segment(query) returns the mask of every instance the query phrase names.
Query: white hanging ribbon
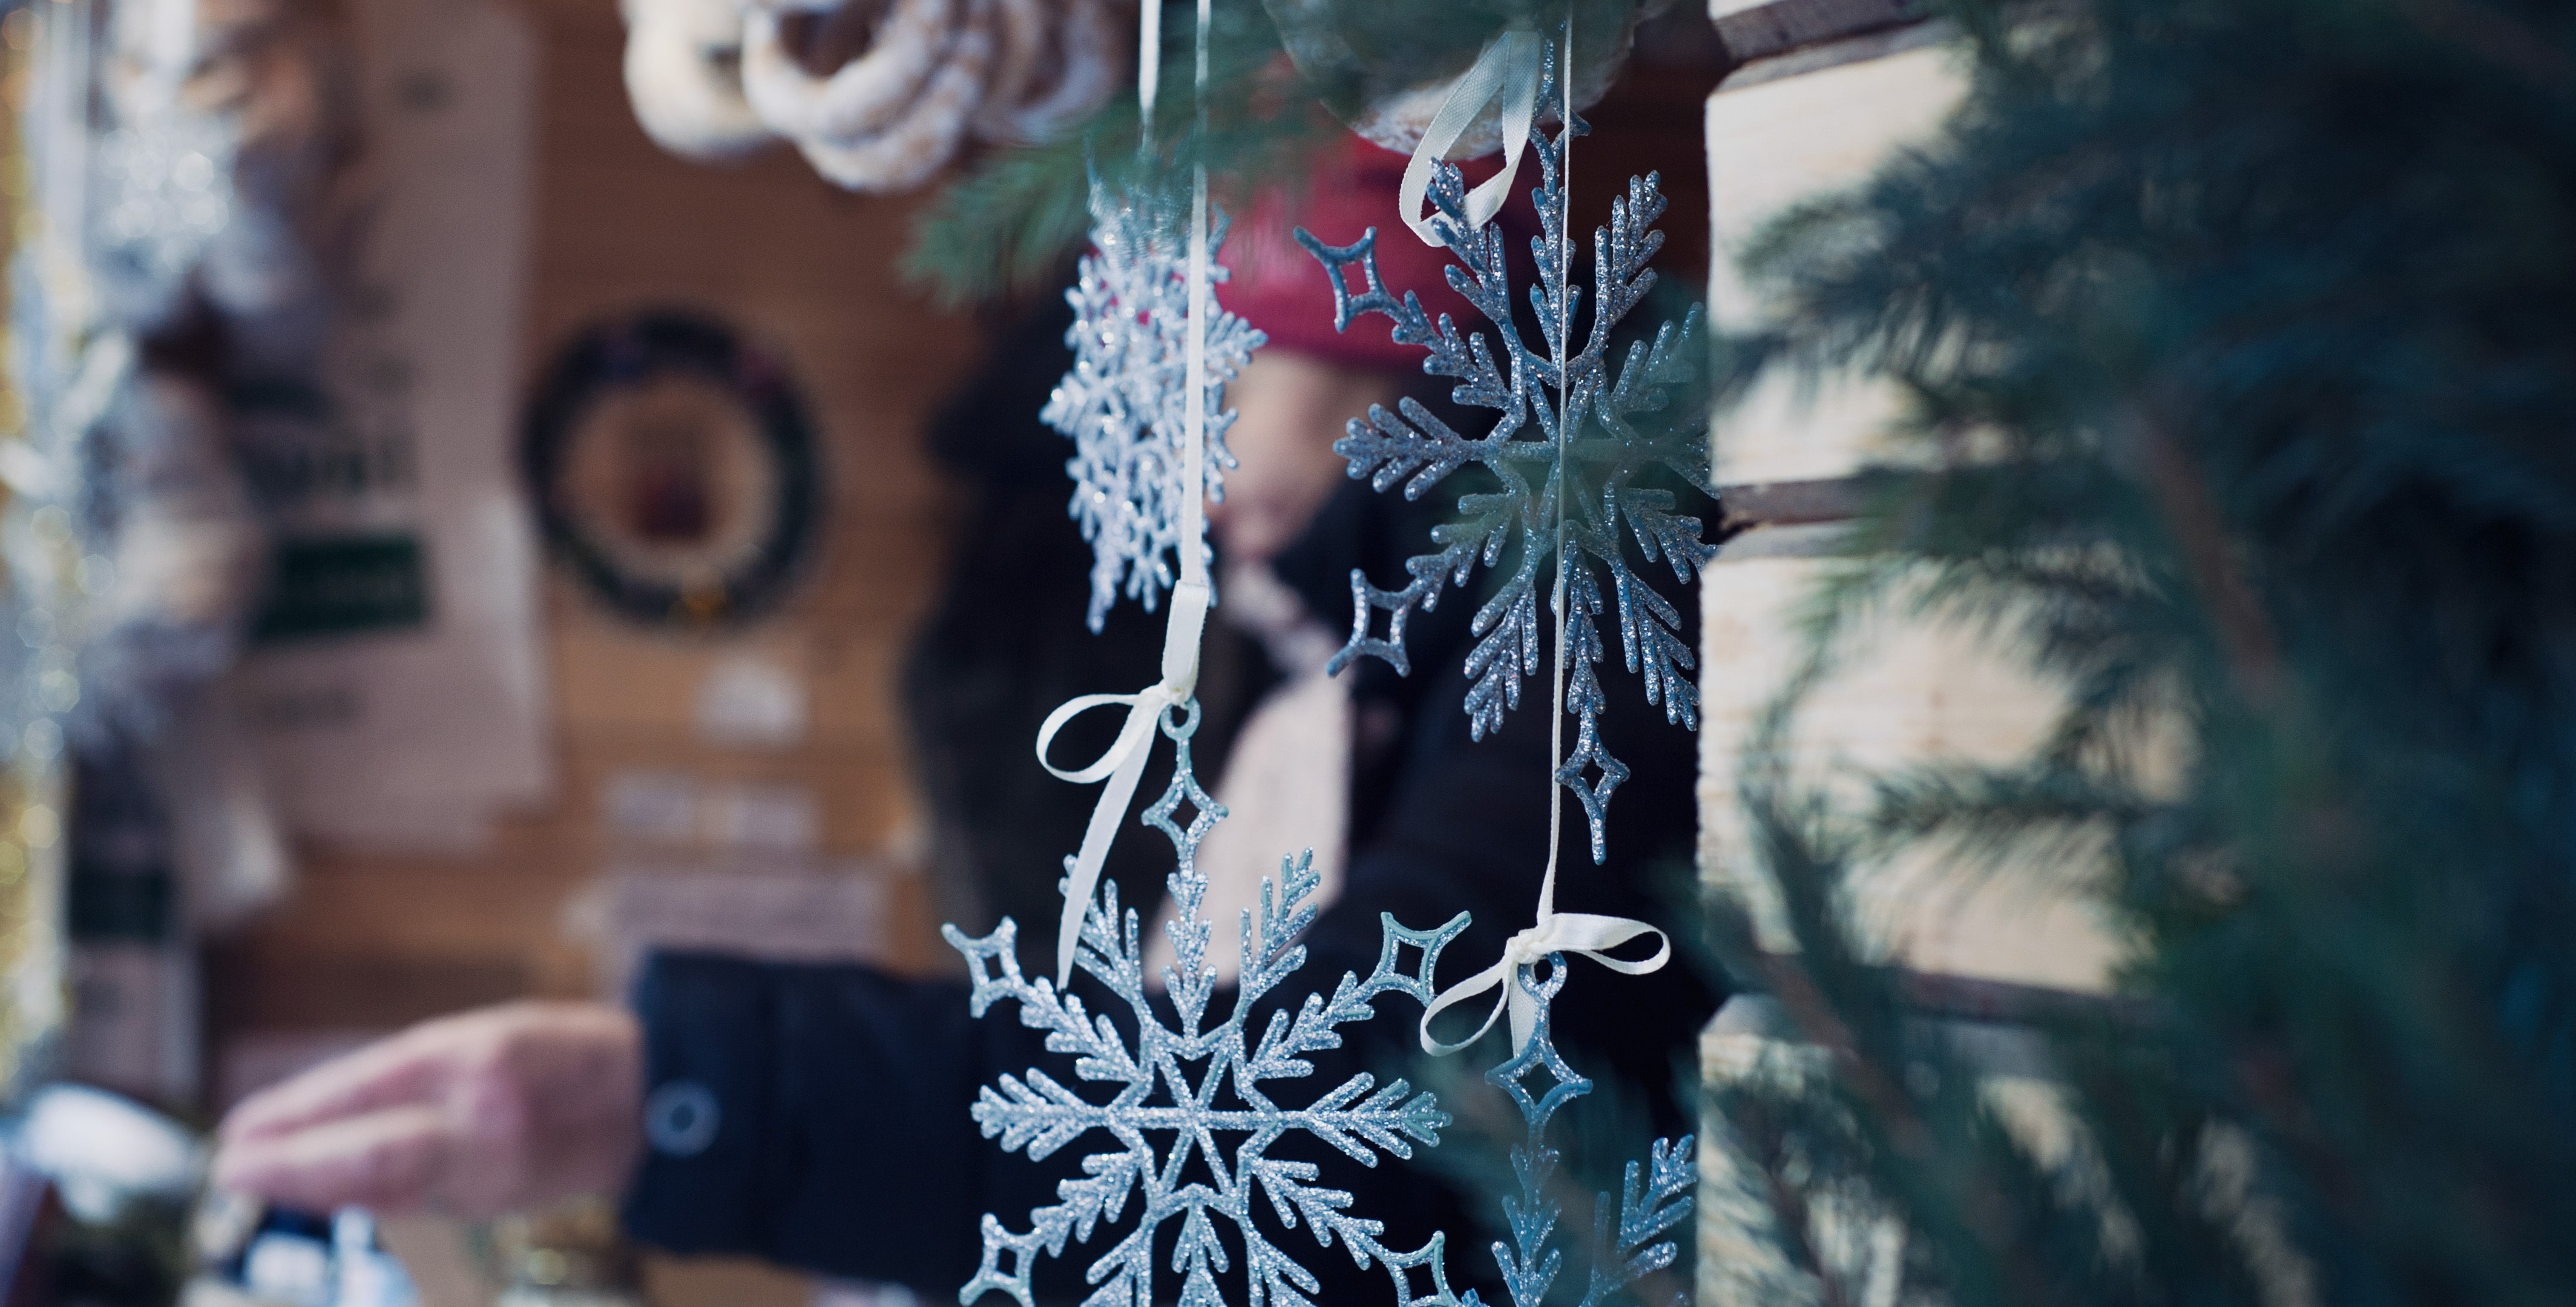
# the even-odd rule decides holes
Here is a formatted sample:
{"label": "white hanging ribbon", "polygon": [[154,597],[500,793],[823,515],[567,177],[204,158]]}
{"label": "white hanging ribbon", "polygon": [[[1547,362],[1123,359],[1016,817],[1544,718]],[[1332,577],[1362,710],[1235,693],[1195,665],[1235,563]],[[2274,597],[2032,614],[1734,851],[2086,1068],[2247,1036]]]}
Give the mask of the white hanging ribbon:
{"label": "white hanging ribbon", "polygon": [[[1134,694],[1095,694],[1080,696],[1061,705],[1044,721],[1036,743],[1037,758],[1052,776],[1082,785],[1107,781],[1098,797],[1078,853],[1070,862],[1058,938],[1058,989],[1068,982],[1085,911],[1095,891],[1109,847],[1132,802],[1164,710],[1189,702],[1199,669],[1200,639],[1211,597],[1203,561],[1191,577],[1191,558],[1185,558],[1184,577],[1172,592],[1160,681]],[[1047,759],[1055,735],[1074,718],[1096,707],[1126,705],[1129,712],[1114,743],[1094,762],[1077,770],[1060,769]],[[1184,555],[1196,556],[1195,535],[1185,537]]]}
{"label": "white hanging ribbon", "polygon": [[[1536,1028],[1539,1002],[1518,980],[1518,970],[1555,955],[1587,958],[1625,976],[1659,971],[1671,958],[1670,940],[1658,927],[1627,917],[1555,912],[1554,897],[1562,840],[1563,797],[1557,773],[1562,763],[1569,636],[1565,620],[1567,608],[1566,447],[1572,435],[1564,368],[1559,367],[1560,430],[1566,438],[1558,444],[1554,655],[1548,853],[1533,926],[1513,936],[1497,963],[1440,993],[1426,1008],[1418,1033],[1422,1047],[1433,1055],[1450,1055],[1476,1044],[1508,1011],[1515,1055],[1525,1050]],[[1526,36],[1529,90],[1520,102],[1520,123],[1505,170],[1476,193],[1507,183],[1517,163],[1535,100],[1540,52],[1536,34],[1515,31],[1498,38],[1445,102],[1408,169],[1403,213],[1410,224],[1420,210],[1421,190],[1413,185],[1417,171],[1427,185],[1431,159],[1448,147],[1433,140],[1456,110],[1449,137],[1451,142],[1494,92],[1468,87],[1489,63],[1499,64],[1502,44]],[[1444,1043],[1431,1035],[1431,1022],[1443,1012],[1496,987],[1500,989],[1484,1022],[1465,1040]],[[1651,934],[1659,945],[1651,957],[1630,960],[1613,956],[1608,951]],[[1560,204],[1571,194],[1571,149],[1562,164]],[[1563,122],[1573,122],[1569,77],[1559,76],[1564,93]],[[1569,5],[1562,67],[1571,67],[1572,13]],[[1469,216],[1480,226],[1492,209],[1479,216],[1474,196],[1470,197]],[[1560,320],[1557,339],[1570,340],[1570,324]],[[1506,106],[1506,133],[1512,133],[1512,107]],[[1415,230],[1432,240],[1421,224]]]}
{"label": "white hanging ribbon", "polygon": [[[1439,994],[1425,1011],[1420,1036],[1423,1049],[1434,1055],[1450,1055],[1474,1045],[1508,1012],[1515,1055],[1526,1048],[1535,1028],[1538,1011],[1536,999],[1518,982],[1517,971],[1556,954],[1585,957],[1623,975],[1642,975],[1658,970],[1670,959],[1670,941],[1660,929],[1633,919],[1603,915],[1550,912],[1508,942],[1500,961]],[[1436,1040],[1430,1033],[1430,1022],[1444,1011],[1499,986],[1490,1011],[1474,1033],[1455,1043]],[[1657,951],[1650,957],[1632,960],[1612,956],[1608,951],[1648,934],[1658,939]]]}
{"label": "white hanging ribbon", "polygon": [[1515,27],[1489,42],[1475,63],[1453,85],[1425,131],[1406,168],[1399,191],[1399,211],[1408,227],[1429,246],[1444,246],[1424,208],[1436,166],[1458,142],[1488,104],[1500,99],[1504,156],[1503,169],[1466,195],[1466,214],[1471,230],[1483,227],[1504,204],[1527,146],[1536,111],[1542,46],[1537,32]]}
{"label": "white hanging ribbon", "polygon": [[1140,5],[1138,73],[1138,95],[1141,127],[1140,144],[1150,148],[1158,89],[1161,40],[1160,3],[1145,3]]}
{"label": "white hanging ribbon", "polygon": [[[1207,319],[1211,309],[1212,255],[1206,168],[1194,167],[1189,235],[1182,486],[1181,575],[1170,596],[1160,681],[1132,695],[1092,694],[1061,704],[1043,723],[1035,745],[1040,765],[1059,779],[1081,784],[1104,782],[1078,853],[1070,860],[1059,924],[1057,987],[1069,984],[1082,924],[1118,827],[1129,811],[1163,713],[1192,700],[1199,668],[1204,623],[1213,598],[1204,544],[1207,359]],[[1068,772],[1047,759],[1053,739],[1068,722],[1092,708],[1127,705],[1128,715],[1111,747],[1089,765]],[[1159,38],[1158,4],[1149,0],[1143,5],[1139,103],[1150,133]],[[1202,115],[1208,77],[1210,0],[1199,0],[1195,82]]]}

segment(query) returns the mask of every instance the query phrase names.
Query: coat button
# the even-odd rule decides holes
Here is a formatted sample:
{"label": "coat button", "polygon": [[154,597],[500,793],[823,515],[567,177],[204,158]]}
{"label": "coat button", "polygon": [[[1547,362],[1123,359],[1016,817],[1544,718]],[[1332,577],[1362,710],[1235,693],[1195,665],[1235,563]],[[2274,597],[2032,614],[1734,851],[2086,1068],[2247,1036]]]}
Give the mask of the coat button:
{"label": "coat button", "polygon": [[654,1090],[644,1106],[644,1124],[647,1141],[655,1151],[678,1159],[701,1153],[714,1142],[722,1114],[716,1096],[702,1084],[685,1080],[665,1083]]}

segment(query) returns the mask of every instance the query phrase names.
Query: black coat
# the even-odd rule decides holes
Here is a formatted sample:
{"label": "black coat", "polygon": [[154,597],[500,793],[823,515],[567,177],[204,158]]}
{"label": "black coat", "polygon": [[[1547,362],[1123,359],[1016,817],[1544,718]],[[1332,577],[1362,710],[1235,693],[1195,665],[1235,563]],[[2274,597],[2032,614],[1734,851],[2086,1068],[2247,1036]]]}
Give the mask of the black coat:
{"label": "black coat", "polygon": [[[823,1274],[902,1283],[944,1302],[976,1271],[984,1213],[1019,1231],[1103,1138],[1078,1139],[1038,1164],[982,1138],[968,1112],[980,1087],[1035,1066],[1078,1089],[1069,1058],[1047,1053],[1010,1003],[971,1019],[963,980],[905,980],[866,966],[815,966],[667,954],[651,961],[634,997],[648,1035],[648,1117],[666,1115],[625,1204],[628,1229],[639,1240],[681,1253],[750,1254]],[[1381,912],[1422,930],[1469,910],[1474,924],[1442,957],[1444,986],[1485,967],[1529,920],[1543,863],[1549,798],[1547,684],[1534,678],[1501,732],[1470,743],[1461,665],[1476,594],[1455,591],[1413,628],[1409,679],[1374,663],[1352,672],[1358,730],[1346,887],[1309,932],[1306,969],[1266,1001],[1286,1008],[1377,962]],[[1503,1036],[1433,1066],[1414,1042],[1420,1008],[1400,997],[1379,1000],[1380,1016],[1313,1061],[1316,1094],[1362,1070],[1436,1085],[1459,1124],[1413,1162],[1363,1167],[1329,1148],[1294,1138],[1271,1151],[1318,1163],[1323,1183],[1355,1193],[1354,1210],[1386,1221],[1386,1246],[1410,1249],[1445,1227],[1455,1287],[1493,1284],[1488,1242],[1500,1219],[1491,1177],[1462,1187],[1459,1176],[1508,1140],[1478,1135],[1473,1122],[1518,1125],[1479,1074],[1508,1055]],[[1691,1129],[1677,1092],[1718,995],[1681,957],[1652,977],[1624,978],[1580,962],[1555,1008],[1559,1048],[1606,1091],[1559,1115],[1559,1134],[1613,1133],[1620,1153],[1643,1154],[1647,1136]],[[1696,738],[1646,705],[1634,681],[1609,667],[1605,743],[1635,771],[1612,802],[1608,863],[1593,866],[1581,813],[1568,799],[1559,908],[1645,918],[1687,929],[1671,899],[1689,894]],[[1329,623],[1347,618],[1351,567],[1391,585],[1437,510],[1351,484],[1277,567]],[[1035,718],[1071,692],[1135,689],[1152,676],[1152,651],[1091,683],[1031,687],[984,747],[942,760],[968,794],[977,775],[1054,799],[1012,839],[1044,838],[1044,883],[1075,845],[1095,791],[1046,778],[1028,752]],[[927,645],[947,639],[946,664],[976,657],[955,628],[990,606],[1028,615],[994,592],[993,542],[979,534],[968,541]],[[1318,1248],[1305,1230],[1267,1232],[1325,1280],[1319,1303],[1380,1301],[1389,1290],[1383,1270],[1356,1271],[1346,1250]],[[1088,1294],[1081,1272],[1123,1232],[1111,1227],[1040,1266],[1040,1298],[1071,1303]],[[1047,975],[1055,903],[1019,916],[1025,970]],[[1171,851],[1161,836],[1130,824],[1117,839],[1121,857],[1169,871]],[[1125,1005],[1084,975],[1074,985],[1090,1010],[1125,1018]],[[1062,358],[1030,350],[1009,361],[1033,377],[1060,373]],[[1071,620],[1079,622],[1081,571],[1056,569]],[[1121,884],[1149,923],[1157,897],[1130,872]],[[675,1131],[668,1113],[682,1100],[713,1117]],[[1568,1212],[1564,1237],[1578,1245],[1591,1226],[1586,1212]],[[1201,750],[1202,779],[1213,789],[1221,750]],[[1099,652],[1071,642],[1063,658],[1093,664]],[[1265,676],[1239,678],[1240,699],[1257,692]],[[985,826],[1005,814],[987,809],[963,821]],[[1035,658],[1025,638],[1000,657]],[[1148,775],[1139,801],[1159,792],[1161,777]],[[1044,492],[1061,512],[1062,480]]]}

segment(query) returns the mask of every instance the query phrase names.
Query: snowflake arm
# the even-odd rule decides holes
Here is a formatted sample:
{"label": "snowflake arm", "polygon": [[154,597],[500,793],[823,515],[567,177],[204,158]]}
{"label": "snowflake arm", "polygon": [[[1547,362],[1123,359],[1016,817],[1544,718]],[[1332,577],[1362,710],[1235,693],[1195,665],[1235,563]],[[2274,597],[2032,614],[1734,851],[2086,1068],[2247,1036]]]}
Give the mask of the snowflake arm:
{"label": "snowflake arm", "polygon": [[1614,1238],[1606,1195],[1596,1209],[1590,1280],[1580,1307],[1604,1307],[1612,1295],[1648,1275],[1671,1267],[1677,1255],[1677,1243],[1664,1237],[1691,1214],[1697,1182],[1693,1136],[1683,1135],[1678,1141],[1656,1140],[1651,1147],[1647,1174],[1641,1179],[1638,1162],[1632,1160],[1626,1167],[1617,1227]]}
{"label": "snowflake arm", "polygon": [[1367,420],[1351,419],[1345,439],[1336,442],[1335,450],[1348,460],[1352,479],[1367,478],[1381,493],[1402,481],[1407,499],[1418,499],[1454,471],[1477,458],[1476,448],[1410,396],[1399,399],[1398,412],[1392,415],[1381,405],[1372,405]]}

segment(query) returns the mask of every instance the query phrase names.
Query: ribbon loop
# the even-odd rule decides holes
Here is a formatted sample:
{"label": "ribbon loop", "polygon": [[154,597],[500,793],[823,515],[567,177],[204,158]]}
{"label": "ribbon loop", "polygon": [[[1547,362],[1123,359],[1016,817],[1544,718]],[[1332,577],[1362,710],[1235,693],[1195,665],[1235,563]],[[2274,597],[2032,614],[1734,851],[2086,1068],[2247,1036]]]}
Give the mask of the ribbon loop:
{"label": "ribbon loop", "polygon": [[[1134,694],[1095,694],[1080,696],[1057,707],[1043,723],[1036,743],[1036,755],[1043,768],[1058,779],[1079,784],[1094,784],[1113,774],[1119,762],[1142,742],[1160,708],[1168,702],[1160,684]],[[1094,708],[1126,705],[1130,711],[1113,743],[1094,761],[1073,771],[1057,766],[1049,760],[1052,743],[1061,730],[1075,718]]]}
{"label": "ribbon loop", "polygon": [[[1163,680],[1134,694],[1095,694],[1080,696],[1057,707],[1043,723],[1035,745],[1038,761],[1050,774],[1068,782],[1087,784],[1105,781],[1077,854],[1067,860],[1068,881],[1058,928],[1058,989],[1069,983],[1082,922],[1118,826],[1132,802],[1164,711],[1188,702],[1194,693],[1201,635],[1213,592],[1204,579],[1186,578],[1173,590],[1162,663]],[[1095,708],[1125,705],[1129,711],[1114,742],[1096,759],[1079,769],[1060,769],[1048,756],[1057,734],[1075,718]]]}
{"label": "ribbon loop", "polygon": [[[1536,1028],[1538,1002],[1517,980],[1518,969],[1558,954],[1586,958],[1620,974],[1641,975],[1660,970],[1671,958],[1670,940],[1661,929],[1636,919],[1583,913],[1551,913],[1509,940],[1499,961],[1438,995],[1427,1007],[1420,1025],[1420,1042],[1425,1051],[1436,1056],[1452,1055],[1474,1045],[1508,1013],[1515,1054],[1525,1049]],[[1430,1033],[1433,1020],[1446,1010],[1499,987],[1485,1021],[1466,1039],[1452,1043],[1438,1040]],[[1635,960],[1611,956],[1609,950],[1650,934],[1659,942],[1653,956]]]}
{"label": "ribbon loop", "polygon": [[1470,230],[1481,229],[1503,205],[1527,147],[1537,108],[1542,48],[1537,32],[1514,28],[1490,41],[1474,64],[1458,78],[1424,132],[1406,168],[1399,191],[1399,212],[1410,229],[1425,243],[1439,249],[1444,244],[1424,206],[1435,167],[1460,140],[1489,103],[1500,101],[1504,159],[1503,169],[1466,195],[1466,215]]}

